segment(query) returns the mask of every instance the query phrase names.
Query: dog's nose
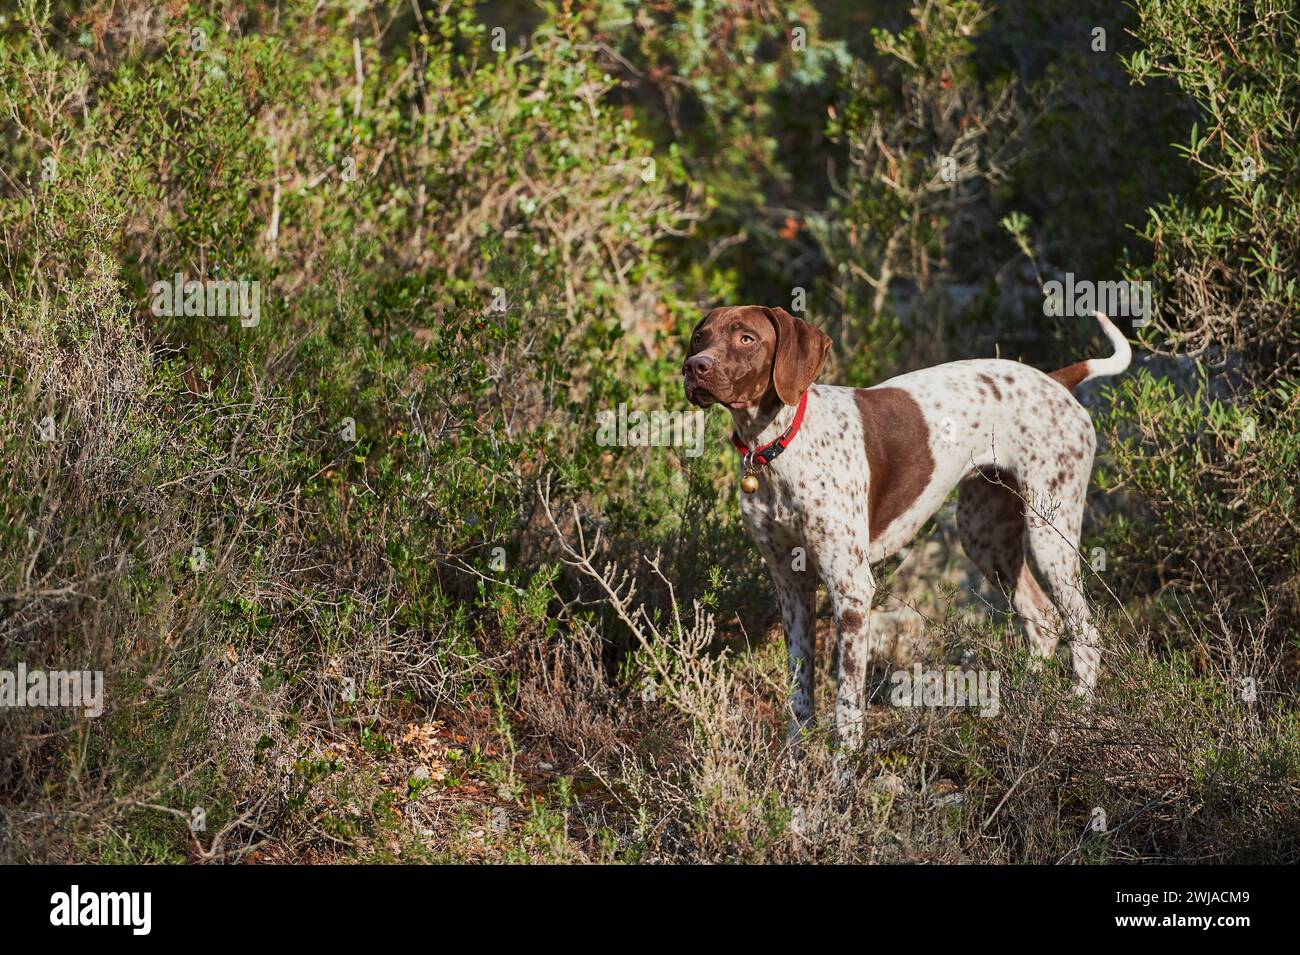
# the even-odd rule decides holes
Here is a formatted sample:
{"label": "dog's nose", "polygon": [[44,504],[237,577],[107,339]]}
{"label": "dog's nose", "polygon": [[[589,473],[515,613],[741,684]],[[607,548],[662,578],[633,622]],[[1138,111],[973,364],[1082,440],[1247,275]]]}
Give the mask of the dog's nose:
{"label": "dog's nose", "polygon": [[714,365],[713,359],[702,354],[689,357],[684,364],[684,370],[688,376],[696,379],[707,378],[710,374]]}

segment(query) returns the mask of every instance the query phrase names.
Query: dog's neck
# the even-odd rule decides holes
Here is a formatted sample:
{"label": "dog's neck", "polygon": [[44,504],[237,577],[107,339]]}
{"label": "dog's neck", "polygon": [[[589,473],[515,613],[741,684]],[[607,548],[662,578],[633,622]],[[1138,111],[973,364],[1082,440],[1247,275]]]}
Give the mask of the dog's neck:
{"label": "dog's neck", "polygon": [[752,450],[777,439],[791,424],[796,412],[796,406],[784,405],[773,393],[757,406],[730,410],[737,433],[744,444]]}

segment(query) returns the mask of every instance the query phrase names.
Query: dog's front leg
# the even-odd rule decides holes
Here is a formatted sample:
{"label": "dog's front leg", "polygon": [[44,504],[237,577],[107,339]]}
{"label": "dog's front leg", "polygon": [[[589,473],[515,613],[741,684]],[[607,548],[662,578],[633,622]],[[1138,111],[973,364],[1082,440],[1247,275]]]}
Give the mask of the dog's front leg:
{"label": "dog's front leg", "polygon": [[790,719],[787,739],[797,754],[800,731],[812,725],[814,716],[816,577],[812,569],[804,569],[802,560],[789,554],[765,553],[781,607],[787,650],[790,681]]}
{"label": "dog's front leg", "polygon": [[866,686],[875,654],[870,635],[869,620],[875,584],[869,563],[844,561],[834,565],[826,575],[835,617],[838,651],[838,684],[835,714],[836,729],[841,745],[850,751],[858,749],[863,741]]}

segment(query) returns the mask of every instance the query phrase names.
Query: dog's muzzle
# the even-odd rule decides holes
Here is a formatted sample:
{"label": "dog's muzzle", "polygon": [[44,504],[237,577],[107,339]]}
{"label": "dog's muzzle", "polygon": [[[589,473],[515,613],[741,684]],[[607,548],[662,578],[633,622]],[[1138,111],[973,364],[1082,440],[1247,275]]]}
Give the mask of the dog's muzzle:
{"label": "dog's muzzle", "polygon": [[705,354],[690,356],[683,365],[683,378],[686,397],[691,403],[704,408],[718,401],[717,397],[710,389],[715,369],[715,361]]}

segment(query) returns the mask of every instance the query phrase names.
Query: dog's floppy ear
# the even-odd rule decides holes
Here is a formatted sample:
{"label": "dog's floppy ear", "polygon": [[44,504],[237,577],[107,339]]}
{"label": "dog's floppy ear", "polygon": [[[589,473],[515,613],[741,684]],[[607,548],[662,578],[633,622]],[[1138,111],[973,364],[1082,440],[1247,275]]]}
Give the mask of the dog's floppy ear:
{"label": "dog's floppy ear", "polygon": [[787,405],[795,405],[817,376],[827,356],[831,339],[818,328],[792,315],[782,308],[763,308],[776,329],[777,340],[772,369],[772,381],[780,400]]}

